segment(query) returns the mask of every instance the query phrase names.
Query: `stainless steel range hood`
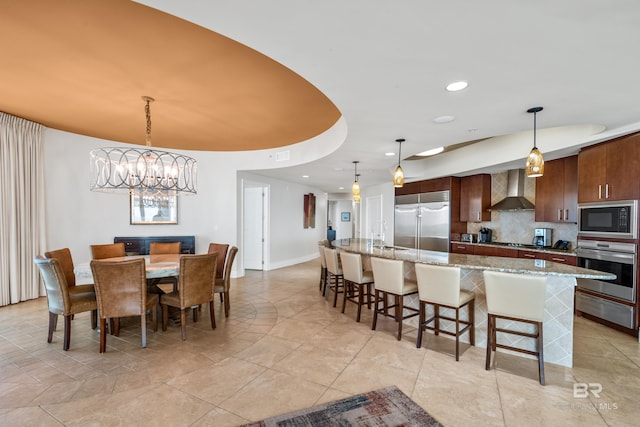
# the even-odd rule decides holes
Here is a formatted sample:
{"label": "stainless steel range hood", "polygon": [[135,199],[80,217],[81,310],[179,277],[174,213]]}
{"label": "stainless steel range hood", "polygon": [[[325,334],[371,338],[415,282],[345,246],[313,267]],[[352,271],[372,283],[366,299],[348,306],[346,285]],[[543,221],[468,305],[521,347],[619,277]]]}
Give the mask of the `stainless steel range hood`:
{"label": "stainless steel range hood", "polygon": [[525,173],[524,169],[508,170],[507,189],[507,197],[502,200],[491,207],[491,211],[506,211],[529,210],[535,209],[534,204],[524,197],[524,187]]}

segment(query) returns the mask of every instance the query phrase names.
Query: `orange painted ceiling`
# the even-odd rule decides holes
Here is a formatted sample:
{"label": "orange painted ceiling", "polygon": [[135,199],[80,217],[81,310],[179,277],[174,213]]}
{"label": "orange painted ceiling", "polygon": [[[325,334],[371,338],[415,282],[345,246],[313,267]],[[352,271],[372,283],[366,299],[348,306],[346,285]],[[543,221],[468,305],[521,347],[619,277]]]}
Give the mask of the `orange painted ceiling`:
{"label": "orange painted ceiling", "polygon": [[221,35],[176,17],[128,0],[90,1],[11,0],[1,2],[0,37],[3,41],[0,75],[0,111],[40,123],[51,128],[104,139],[144,145],[146,124],[142,95],[156,98],[151,105],[152,146],[179,149],[221,151],[252,150],[285,146],[309,139],[327,130],[339,119],[340,113],[333,103],[315,87],[292,71],[260,53]]}

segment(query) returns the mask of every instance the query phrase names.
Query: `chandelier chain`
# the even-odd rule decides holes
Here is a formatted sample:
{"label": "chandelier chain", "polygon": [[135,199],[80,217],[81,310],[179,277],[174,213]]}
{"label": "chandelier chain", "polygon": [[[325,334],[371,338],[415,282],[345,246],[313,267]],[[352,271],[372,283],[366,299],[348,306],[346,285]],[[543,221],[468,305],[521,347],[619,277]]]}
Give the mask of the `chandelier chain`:
{"label": "chandelier chain", "polygon": [[151,145],[151,121],[150,104],[151,98],[147,97],[145,99],[146,103],[145,103],[146,125],[146,146],[150,147]]}

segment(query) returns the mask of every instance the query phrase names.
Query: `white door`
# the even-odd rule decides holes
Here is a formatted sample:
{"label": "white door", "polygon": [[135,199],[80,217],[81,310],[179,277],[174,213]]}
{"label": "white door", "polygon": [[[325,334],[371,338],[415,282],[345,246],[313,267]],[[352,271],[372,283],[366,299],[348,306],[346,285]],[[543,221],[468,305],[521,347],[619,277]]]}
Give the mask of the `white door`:
{"label": "white door", "polygon": [[264,204],[263,200],[264,196],[264,192],[262,187],[244,187],[244,227],[243,231],[244,239],[243,251],[244,255],[244,269],[262,270],[264,265]]}
{"label": "white door", "polygon": [[377,195],[379,196],[366,197],[366,203],[365,238],[385,241],[385,225],[382,218],[382,195]]}

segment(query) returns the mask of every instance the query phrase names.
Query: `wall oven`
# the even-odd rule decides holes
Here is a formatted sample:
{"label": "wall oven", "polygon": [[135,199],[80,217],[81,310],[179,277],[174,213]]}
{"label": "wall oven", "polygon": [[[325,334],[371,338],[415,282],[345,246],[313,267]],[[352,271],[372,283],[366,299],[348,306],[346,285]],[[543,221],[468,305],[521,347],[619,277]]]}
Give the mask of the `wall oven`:
{"label": "wall oven", "polygon": [[578,236],[584,236],[606,238],[635,239],[637,236],[637,210],[638,202],[635,200],[627,201],[585,203],[578,205]]}
{"label": "wall oven", "polygon": [[[583,290],[591,291],[587,293],[576,292],[576,309],[608,321],[633,329],[634,325],[634,304],[636,297],[636,243],[628,243],[579,239],[576,251],[578,266],[590,269],[616,274],[616,279],[610,280],[577,279],[578,291]],[[606,296],[605,298],[599,297],[599,295]]]}

